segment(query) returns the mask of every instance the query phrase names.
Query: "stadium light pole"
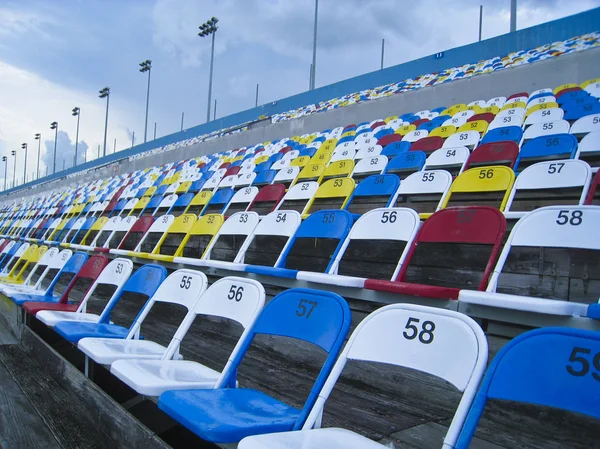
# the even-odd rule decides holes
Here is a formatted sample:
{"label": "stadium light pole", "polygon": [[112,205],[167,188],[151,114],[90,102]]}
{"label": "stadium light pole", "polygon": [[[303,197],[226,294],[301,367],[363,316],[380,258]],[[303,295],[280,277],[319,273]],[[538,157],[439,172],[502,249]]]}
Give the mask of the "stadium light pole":
{"label": "stadium light pole", "polygon": [[16,150],[12,150],[11,153],[11,154],[14,158],[13,177],[13,185],[12,183],[13,188],[15,187],[16,183],[16,154],[17,154]]}
{"label": "stadium light pole", "polygon": [[144,143],[148,142],[147,141],[147,130],[148,120],[149,104],[150,84],[151,70],[152,64],[151,66],[152,60],[146,60],[139,64],[140,67],[139,71],[143,73],[148,72],[147,88],[146,109],[145,119],[144,138]]}
{"label": "stadium light pole", "polygon": [[72,109],[72,115],[77,117],[76,138],[75,153],[74,158],[73,167],[76,167],[77,163],[78,145],[79,124],[80,124],[80,107],[76,107]]}
{"label": "stadium light pole", "polygon": [[23,143],[21,146],[21,148],[25,150],[24,169],[24,184],[26,181],[26,173],[28,148],[28,144],[27,143]]}
{"label": "stadium light pole", "polygon": [[210,68],[209,83],[208,93],[207,112],[207,122],[210,122],[212,86],[213,70],[214,55],[215,35],[218,28],[216,25],[218,23],[218,19],[215,17],[213,17],[199,27],[200,31],[197,36],[204,37],[212,35],[211,56]]}
{"label": "stadium light pole", "polygon": [[106,98],[106,108],[105,127],[104,134],[103,153],[103,157],[106,156],[106,149],[107,135],[108,117],[109,105],[110,89],[109,87],[105,87],[99,91],[99,98]]}
{"label": "stadium light pole", "polygon": [[39,165],[40,161],[41,145],[41,135],[40,133],[36,133],[35,136],[35,140],[39,141],[38,142],[38,147],[37,166],[36,179],[39,179]]}
{"label": "stadium light pole", "polygon": [[57,140],[58,125],[58,121],[57,123],[56,121],[51,123],[50,128],[51,129],[55,130],[54,148],[53,163],[53,174],[55,173],[56,161]]}
{"label": "stadium light pole", "polygon": [[2,159],[2,160],[5,164],[5,168],[4,183],[4,191],[6,191],[6,187],[7,169],[8,160],[7,156],[3,156]]}
{"label": "stadium light pole", "polygon": [[517,25],[517,0],[511,0],[510,15],[510,31],[511,33],[516,31]]}
{"label": "stadium light pole", "polygon": [[482,27],[483,9],[483,5],[480,5],[479,24],[479,43],[482,39]]}
{"label": "stadium light pole", "polygon": [[312,63],[311,70],[311,77],[310,88],[311,90],[315,89],[316,67],[316,59],[317,37],[317,30],[318,8],[318,0],[315,0],[315,9],[314,24],[313,47]]}
{"label": "stadium light pole", "polygon": [[381,55],[381,62],[380,69],[383,70],[384,66],[384,61],[385,43],[385,39],[383,38],[382,37]]}

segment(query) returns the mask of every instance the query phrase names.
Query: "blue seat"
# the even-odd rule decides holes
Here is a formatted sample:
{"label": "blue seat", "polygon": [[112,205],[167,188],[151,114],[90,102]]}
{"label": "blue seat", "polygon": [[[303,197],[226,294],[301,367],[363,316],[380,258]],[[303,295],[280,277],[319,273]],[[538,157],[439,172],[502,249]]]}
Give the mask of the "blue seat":
{"label": "blue seat", "polygon": [[417,130],[424,130],[428,131],[428,133],[439,126],[440,125],[437,125],[431,121],[427,121],[427,122],[420,124],[417,128]]}
{"label": "blue seat", "polygon": [[600,113],[600,102],[596,101],[597,102],[579,105],[571,105],[569,104],[565,106],[565,113],[563,119],[569,121],[574,121],[586,116]]}
{"label": "blue seat", "polygon": [[585,99],[590,97],[590,93],[584,90],[571,90],[560,95],[556,98],[556,102],[560,105],[580,99]]}
{"label": "blue seat", "polygon": [[177,199],[165,214],[171,214],[177,216],[182,215],[185,210],[188,206],[191,201],[194,197],[194,193],[185,193],[177,198]]}
{"label": "blue seat", "polygon": [[131,329],[115,324],[110,324],[110,314],[118,302],[122,299],[125,294],[134,294],[139,297],[140,295],[144,296],[148,299],[152,297],[160,285],[167,278],[167,272],[166,268],[159,265],[147,264],[137,270],[127,281],[124,285],[121,291],[105,308],[98,322],[72,321],[63,321],[56,324],[53,329],[66,340],[75,343],[81,339],[86,337],[109,338],[125,338]]}
{"label": "blue seat", "polygon": [[37,302],[52,302],[57,303],[60,299],[62,295],[54,295],[54,288],[61,279],[73,275],[71,280],[64,291],[68,291],[70,287],[75,281],[75,276],[84,265],[88,258],[87,254],[79,252],[71,256],[71,257],[53,279],[44,293],[45,294],[40,294],[22,293],[11,295],[10,298],[15,304],[22,305],[26,302],[32,301]]}
{"label": "blue seat", "polygon": [[235,192],[233,188],[224,188],[217,191],[211,198],[199,215],[200,216],[207,214],[222,214],[225,209],[233,196]]}
{"label": "blue seat", "polygon": [[80,229],[76,231],[69,243],[74,244],[79,244],[83,239],[87,233],[91,228],[97,219],[96,217],[88,217],[82,225]]}
{"label": "blue seat", "polygon": [[203,177],[195,181],[193,181],[188,190],[189,193],[191,193],[195,194],[201,191],[204,184],[208,178],[207,178],[203,176]]}
{"label": "blue seat", "polygon": [[316,153],[316,149],[314,148],[306,148],[302,150],[299,153],[298,157],[306,156],[313,157],[315,154]]}
{"label": "blue seat", "polygon": [[524,333],[504,346],[491,363],[472,405],[456,445],[457,449],[468,449],[488,399],[514,401],[557,408],[574,412],[600,419],[600,374],[598,363],[600,356],[600,332],[566,328],[542,328]]}
{"label": "blue seat", "polygon": [[279,262],[275,267],[266,267],[254,265],[247,265],[244,270],[251,273],[295,279],[298,271],[302,270],[307,271],[324,272],[328,271],[343,243],[353,223],[353,218],[350,212],[343,210],[322,210],[312,214],[301,224],[285,249]]}
{"label": "blue seat", "polygon": [[524,168],[542,160],[571,159],[575,156],[578,144],[577,139],[571,134],[563,133],[565,134],[556,134],[537,137],[527,141],[522,147],[517,157],[514,167],[514,172],[521,172]]}
{"label": "blue seat", "polygon": [[[190,390],[168,391],[159,396],[158,405],[160,409],[206,441],[217,443],[236,443],[246,436],[300,429],[306,420],[335,362],[350,328],[351,312],[345,300],[337,294],[309,289],[291,289],[276,295],[262,311],[248,337],[226,371],[217,390]],[[319,347],[327,353],[327,357],[304,404],[301,409],[294,408],[257,390],[242,388],[222,388],[228,385],[235,385],[236,372],[254,338],[258,334],[286,337],[309,342]]]}
{"label": "blue seat", "polygon": [[523,133],[523,129],[519,126],[511,126],[507,127],[496,128],[491,130],[486,133],[480,143],[480,144],[496,142],[501,141],[513,141],[519,143],[521,140]]}
{"label": "blue seat", "polygon": [[554,96],[553,92],[542,92],[544,93],[539,93],[533,96],[529,97],[529,102],[530,102],[535,99],[543,97],[552,96]]}
{"label": "blue seat", "polygon": [[156,210],[160,203],[164,198],[160,195],[154,195],[146,205],[144,209],[141,211],[140,215],[154,215]]}
{"label": "blue seat", "polygon": [[421,170],[425,163],[427,157],[424,151],[411,151],[395,156],[387,165],[383,172],[385,174],[396,174],[402,179],[413,173]]}
{"label": "blue seat", "polygon": [[11,247],[9,251],[6,252],[0,261],[0,269],[3,269],[9,262],[14,256],[22,244],[21,242],[15,242],[15,244]]}
{"label": "blue seat", "polygon": [[316,137],[311,141],[314,142],[324,142],[326,139],[326,137],[322,135],[317,137]]}
{"label": "blue seat", "polygon": [[448,108],[445,106],[441,106],[431,110],[431,112],[435,112],[440,113]]}
{"label": "blue seat", "polygon": [[230,166],[230,168],[232,167],[241,166],[242,160],[237,160],[233,162],[232,162]]}
{"label": "blue seat", "polygon": [[53,238],[54,241],[59,242],[64,238],[71,229],[77,219],[75,216],[74,218],[70,218],[62,229],[58,232],[56,234]]}
{"label": "blue seat", "polygon": [[382,207],[391,207],[394,202],[396,194],[400,185],[400,180],[397,175],[390,174],[385,175],[371,175],[362,180],[356,187],[345,206],[344,209],[352,213],[354,220],[358,219],[361,215],[370,210]]}
{"label": "blue seat", "polygon": [[164,196],[165,193],[170,186],[171,185],[165,184],[158,186],[157,190],[156,191],[156,195],[163,196]]}
{"label": "blue seat", "polygon": [[405,122],[409,122],[410,123],[419,119],[420,119],[420,117],[412,113],[407,113],[400,115],[398,118]]}
{"label": "blue seat", "polygon": [[271,167],[272,163],[267,160],[267,161],[260,163],[254,168],[254,172],[258,174],[259,173],[263,171],[269,170]]}
{"label": "blue seat", "polygon": [[399,154],[403,153],[407,153],[410,149],[412,143],[405,141],[396,141],[398,142],[393,142],[385,146],[382,150],[381,155],[388,157],[388,159],[391,159]]}
{"label": "blue seat", "polygon": [[346,136],[339,139],[337,143],[337,145],[339,145],[345,142],[351,142],[355,140],[355,136],[353,136],[349,135],[351,136]]}
{"label": "blue seat", "polygon": [[283,158],[284,155],[285,154],[277,152],[279,153],[272,154],[269,158],[267,162],[269,162],[271,167],[276,161],[277,161]]}
{"label": "blue seat", "polygon": [[394,133],[394,130],[389,128],[384,128],[386,129],[383,129],[374,134],[374,136],[376,139],[380,139],[385,136]]}
{"label": "blue seat", "polygon": [[252,181],[252,186],[256,186],[258,187],[271,184],[279,171],[270,169],[261,172],[257,174],[253,182]]}
{"label": "blue seat", "polygon": [[110,217],[119,215],[127,203],[129,201],[125,199],[121,199],[123,200],[119,200],[111,212],[109,216],[110,219]]}

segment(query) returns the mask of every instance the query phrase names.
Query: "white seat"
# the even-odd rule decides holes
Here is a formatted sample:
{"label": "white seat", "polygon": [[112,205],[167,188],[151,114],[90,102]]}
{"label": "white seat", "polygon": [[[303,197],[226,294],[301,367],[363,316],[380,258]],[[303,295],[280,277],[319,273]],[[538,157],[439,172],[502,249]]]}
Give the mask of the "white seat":
{"label": "white seat", "polygon": [[300,182],[291,187],[286,193],[276,208],[276,211],[280,209],[284,210],[293,209],[303,214],[309,200],[314,196],[320,185],[315,181],[308,181],[306,182]]}
{"label": "white seat", "polygon": [[370,175],[377,174],[381,174],[385,168],[388,162],[388,158],[386,156],[378,155],[374,155],[359,160],[356,164],[350,176],[357,181]]}
{"label": "white seat", "polygon": [[556,102],[556,98],[553,96],[545,96],[536,98],[533,99],[528,101],[527,104],[526,109],[530,109],[529,108],[537,105],[542,104],[553,102]]}
{"label": "white seat", "polygon": [[342,449],[382,448],[386,447],[342,429],[312,429],[319,426],[325,404],[348,360],[366,361],[406,367],[442,378],[463,393],[443,442],[443,448],[454,448],[485,370],[488,354],[488,347],[485,335],[477,323],[465,315],[454,311],[409,304],[393,304],[381,308],[367,316],[353,332],[324,385],[301,431],[259,435],[244,438],[238,445],[239,449]]}
{"label": "white seat", "polygon": [[159,204],[155,210],[154,214],[155,216],[159,216],[167,213],[175,203],[178,199],[178,195],[174,194],[171,194],[164,197],[164,198]]}
{"label": "white seat", "polygon": [[179,346],[197,315],[217,316],[235,321],[244,327],[243,331],[222,372],[227,372],[227,368],[233,361],[245,342],[256,319],[264,306],[265,294],[263,286],[255,280],[236,277],[225,277],[215,282],[200,298],[195,307],[191,308],[176,332],[161,360],[142,360],[122,359],[114,361],[111,366],[111,373],[141,394],[149,396],[159,396],[163,391],[196,388],[215,388],[222,380],[222,373],[195,362],[170,359],[179,352]]}
{"label": "white seat", "polygon": [[[337,253],[336,257],[327,273],[321,273],[305,271],[298,272],[296,278],[302,280],[318,283],[348,287],[363,288],[366,278],[375,278],[389,280],[395,279],[407,254],[407,250],[410,246],[421,224],[419,216],[414,210],[406,208],[378,208],[369,211],[362,215],[356,222]],[[393,266],[381,263],[372,268],[376,273],[366,272],[369,261],[373,266],[373,261],[369,259],[368,254],[378,254],[382,252],[393,251],[399,253],[397,263]],[[357,257],[363,259],[363,277],[342,274],[350,267],[357,264]],[[362,257],[356,252],[361,250],[354,247],[355,242],[364,247],[365,240],[371,242],[367,253]],[[383,276],[383,272],[387,272],[387,276]]]}
{"label": "white seat", "polygon": [[426,130],[413,130],[415,131],[411,131],[404,135],[402,141],[412,142],[411,143],[426,137],[428,136],[428,131]]}
{"label": "white seat", "polygon": [[373,156],[377,156],[381,153],[383,148],[379,144],[373,143],[375,139],[367,139],[368,141],[361,142],[363,143],[358,142],[356,146],[357,151],[354,157],[355,160],[359,160]]}
{"label": "white seat", "polygon": [[[457,117],[453,116],[453,117],[443,122],[442,126],[454,126],[457,128],[462,125],[466,123],[467,123],[467,118],[463,117]],[[475,112],[473,111],[468,111],[471,112]]]}
{"label": "white seat", "polygon": [[[444,202],[452,183],[452,176],[448,171],[442,170],[433,170],[425,172],[417,172],[410,175],[401,181],[397,196],[396,205],[404,205],[403,200],[410,199],[407,203],[407,207],[419,202],[419,198],[424,197],[424,201],[432,206],[433,211],[421,213],[421,217],[425,218],[438,210]],[[439,197],[439,202],[431,201],[437,197]]]}
{"label": "white seat", "polygon": [[107,303],[104,310],[110,309],[114,301],[119,295],[123,286],[129,277],[133,269],[133,263],[130,259],[116,258],[107,265],[87,291],[75,312],[44,310],[39,311],[36,315],[36,318],[48,326],[53,327],[57,323],[63,321],[83,321],[98,322],[101,315],[87,312],[87,306],[90,299],[93,295],[98,286],[113,285],[115,289],[112,294]]}
{"label": "white seat", "polygon": [[[168,229],[176,218],[172,215],[168,214],[157,218],[152,224],[148,230],[140,240],[133,252],[143,252],[142,248],[146,242],[156,242],[152,248],[148,253],[152,252],[160,240],[160,238]],[[126,250],[113,249],[110,254],[126,255],[131,252]]]}
{"label": "white seat", "polygon": [[526,127],[538,123],[551,122],[563,120],[564,112],[561,108],[549,108],[535,111],[527,116],[523,125]]}
{"label": "white seat", "polygon": [[[572,282],[578,283],[577,277],[586,277],[582,282],[590,282],[590,286],[597,285],[597,279],[587,279],[582,265],[585,260],[579,260],[579,266],[573,258],[560,257],[566,264],[566,273],[557,268],[544,271],[545,284],[530,290],[531,280],[528,276],[534,276],[540,283],[542,273],[531,272],[515,272],[515,266],[506,263],[513,252],[518,259],[520,252],[529,248],[543,250],[553,248],[600,250],[600,238],[597,231],[600,227],[600,208],[593,206],[550,206],[537,209],[523,216],[514,227],[497,262],[485,292],[462,290],[459,295],[460,303],[540,314],[569,316],[586,316],[589,304],[570,297],[582,292],[579,288],[568,289],[562,295],[559,289],[554,290],[550,285],[573,285]],[[592,286],[592,290],[583,289],[583,293],[589,296],[588,300],[595,301],[599,297]],[[552,298],[544,298],[549,287],[555,293]],[[526,284],[526,289],[517,287]],[[597,277],[590,273],[592,278]]]}
{"label": "white seat", "polygon": [[470,151],[466,147],[451,148],[444,148],[436,150],[429,155],[427,159],[423,170],[448,170],[453,176],[457,176],[464,171],[465,165],[470,155]]}
{"label": "white seat", "polygon": [[487,129],[486,133],[493,129],[511,126],[515,126],[522,127],[523,116],[519,115],[511,115],[507,116],[496,118],[490,123]]}
{"label": "white seat", "polygon": [[598,161],[600,154],[600,131],[594,131],[596,132],[591,132],[584,137],[579,144],[577,152],[575,158],[580,159],[586,160],[591,159],[595,159],[595,163],[589,162],[594,166],[593,170],[594,172],[598,170]]}
{"label": "white seat", "polygon": [[[337,147],[332,154],[328,164],[338,161],[343,160],[354,159],[356,153],[355,146],[354,142],[344,142],[343,144]],[[351,144],[347,146],[344,144]]]}
{"label": "white seat", "polygon": [[521,143],[521,147],[526,141],[537,137],[556,134],[569,133],[570,125],[566,120],[556,120],[558,121],[547,122],[549,121],[543,122],[535,123],[528,127],[523,134]]}
{"label": "white seat", "polygon": [[176,341],[172,340],[168,348],[146,339],[142,340],[137,338],[144,320],[157,302],[175,304],[182,306],[188,310],[182,324],[188,319],[189,311],[193,310],[202,295],[206,290],[208,282],[205,274],[201,272],[187,269],[182,269],[174,272],[165,279],[152,297],[141,310],[125,339],[95,338],[83,338],[78,343],[78,349],[97,363],[104,364],[110,364],[116,360],[125,358],[132,359],[159,359],[167,354],[170,359],[177,353],[180,340]]}
{"label": "white seat", "polygon": [[466,131],[462,132],[458,132],[449,136],[443,143],[442,148],[449,148],[466,147],[471,150],[477,146],[481,137],[479,132],[475,131]]}
{"label": "white seat", "polygon": [[272,184],[282,183],[288,185],[295,181],[300,171],[300,167],[296,166],[290,166],[283,169],[279,170],[274,179]]}
{"label": "white seat", "polygon": [[600,131],[600,114],[593,114],[582,117],[574,122],[570,129],[571,134],[580,137],[587,134],[592,132],[596,132]]}

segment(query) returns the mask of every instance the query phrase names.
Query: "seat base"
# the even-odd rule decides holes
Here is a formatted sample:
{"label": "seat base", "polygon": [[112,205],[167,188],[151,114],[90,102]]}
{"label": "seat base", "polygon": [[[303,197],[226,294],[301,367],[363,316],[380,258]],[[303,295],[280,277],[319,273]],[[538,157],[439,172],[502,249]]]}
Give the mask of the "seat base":
{"label": "seat base", "polygon": [[240,442],[237,449],[321,449],[325,448],[330,449],[382,449],[388,447],[372,441],[367,438],[345,429],[337,428],[326,428],[322,429],[314,429],[301,431],[277,433],[265,435],[259,435],[246,438]]}
{"label": "seat base", "polygon": [[22,305],[23,310],[31,315],[35,315],[37,317],[38,312],[43,311],[72,312],[75,312],[79,306],[76,304],[52,303],[46,302],[27,302]]}
{"label": "seat base", "polygon": [[160,409],[205,440],[214,443],[235,443],[247,436],[292,430],[299,415],[300,411],[281,402],[259,391],[248,389],[217,389],[213,390],[193,390],[167,391],[159,396],[158,405]]}
{"label": "seat base", "polygon": [[58,303],[61,297],[55,296],[49,296],[33,294],[24,293],[21,293],[10,296],[11,300],[18,305],[22,305],[27,302],[37,302],[54,303]]}
{"label": "seat base", "polygon": [[449,299],[454,300],[458,299],[460,289],[448,287],[443,287],[419,284],[414,284],[402,282],[377,280],[373,279],[367,279],[364,286],[368,289],[373,290],[406,295],[431,298],[440,299]]}
{"label": "seat base", "polygon": [[66,321],[57,323],[53,329],[66,340],[75,343],[82,339],[87,337],[106,338],[125,338],[129,331],[129,329],[113,324],[108,324],[85,322]]}
{"label": "seat base", "polygon": [[102,364],[108,365],[120,359],[160,359],[164,354],[167,348],[159,344],[149,340],[128,339],[124,340],[112,338],[83,338],[78,343],[78,349],[96,362]]}
{"label": "seat base", "polygon": [[48,326],[53,327],[59,322],[66,321],[73,321],[98,322],[100,317],[99,315],[91,313],[78,313],[76,311],[41,310],[36,313],[36,318]]}

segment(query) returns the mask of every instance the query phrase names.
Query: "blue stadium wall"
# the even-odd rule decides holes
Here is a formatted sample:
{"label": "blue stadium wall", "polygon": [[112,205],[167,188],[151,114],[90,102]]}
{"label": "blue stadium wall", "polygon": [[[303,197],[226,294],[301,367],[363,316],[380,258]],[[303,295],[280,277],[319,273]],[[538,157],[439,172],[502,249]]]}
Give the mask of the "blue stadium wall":
{"label": "blue stadium wall", "polygon": [[[85,169],[106,164],[134,154],[221,129],[256,120],[261,116],[269,116],[366,89],[429,73],[507,54],[514,51],[525,50],[549,43],[600,30],[600,7],[564,18],[464,46],[444,51],[442,58],[437,58],[433,55],[338,82],[231,115],[141,144],[136,146],[49,176],[42,180],[46,181]],[[6,191],[19,190],[27,185]],[[38,181],[29,183],[33,185]]]}

